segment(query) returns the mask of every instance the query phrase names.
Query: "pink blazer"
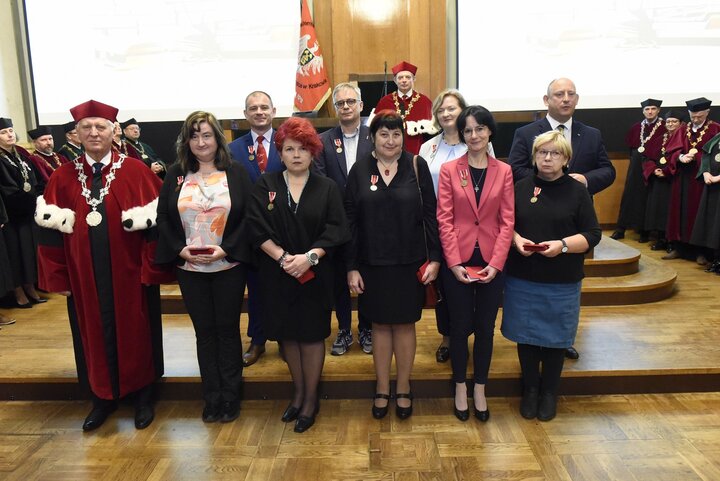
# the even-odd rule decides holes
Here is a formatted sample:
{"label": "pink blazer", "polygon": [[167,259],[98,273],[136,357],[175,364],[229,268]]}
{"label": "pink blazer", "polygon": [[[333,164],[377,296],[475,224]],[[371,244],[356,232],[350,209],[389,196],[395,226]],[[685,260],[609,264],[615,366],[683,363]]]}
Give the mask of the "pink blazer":
{"label": "pink blazer", "polygon": [[[485,180],[478,207],[466,155],[441,166],[438,188],[437,214],[439,233],[445,259],[448,267],[453,267],[469,260],[477,243],[486,262],[497,270],[502,270],[508,255],[512,240],[514,227],[514,190],[511,166],[489,156]],[[462,172],[466,172],[467,185],[462,187]]]}

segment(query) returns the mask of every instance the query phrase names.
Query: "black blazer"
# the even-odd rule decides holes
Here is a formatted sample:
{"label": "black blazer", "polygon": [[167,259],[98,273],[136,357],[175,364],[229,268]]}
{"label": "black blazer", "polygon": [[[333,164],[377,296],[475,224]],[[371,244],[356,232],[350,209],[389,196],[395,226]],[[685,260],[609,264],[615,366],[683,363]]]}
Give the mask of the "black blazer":
{"label": "black blazer", "polygon": [[[344,194],[348,173],[344,145],[342,144],[342,152],[337,152],[338,146],[334,143],[338,138],[342,143],[343,135],[340,125],[322,133],[320,137],[323,145],[323,149],[314,160],[313,167],[314,172],[330,178],[335,181],[340,189],[341,194]],[[372,152],[373,146],[370,136],[369,128],[361,124],[358,135],[358,141],[356,157],[356,162],[360,159],[364,158]]]}
{"label": "black blazer", "polygon": [[[179,256],[180,251],[186,246],[185,233],[177,206],[182,183],[180,179],[184,177],[186,173],[181,170],[179,164],[175,163],[169,167],[160,193],[157,212],[157,222],[159,233],[159,238],[155,258],[155,263],[175,263],[180,265],[185,262]],[[233,162],[226,172],[231,202],[231,206],[220,247],[226,252],[229,261],[251,262],[249,246],[244,237],[244,223],[252,186],[248,172],[241,164]]]}
{"label": "black blazer", "polygon": [[[582,174],[586,177],[588,184],[588,192],[593,195],[610,186],[615,179],[616,173],[605,149],[600,131],[573,119],[572,126],[572,145],[573,155],[570,161],[568,173],[577,173]],[[533,142],[538,135],[551,130],[550,122],[545,118],[519,128],[515,132],[511,149],[507,162],[511,165],[515,182],[523,178],[534,174],[531,157]]]}

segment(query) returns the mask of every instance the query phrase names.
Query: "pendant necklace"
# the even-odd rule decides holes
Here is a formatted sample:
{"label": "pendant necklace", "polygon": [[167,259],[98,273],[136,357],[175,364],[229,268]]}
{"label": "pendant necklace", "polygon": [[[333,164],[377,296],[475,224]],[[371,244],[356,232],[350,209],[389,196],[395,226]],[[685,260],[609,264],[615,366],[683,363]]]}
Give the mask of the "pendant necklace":
{"label": "pendant necklace", "polygon": [[86,185],[87,176],[84,172],[82,162],[77,157],[73,162],[75,167],[78,172],[78,180],[82,189],[81,194],[85,199],[87,203],[92,209],[86,216],[86,222],[89,226],[94,227],[100,224],[103,220],[101,213],[97,211],[97,207],[103,202],[104,198],[109,192],[111,183],[115,178],[115,171],[121,168],[123,161],[127,156],[120,154],[119,159],[113,163],[106,177],[106,185],[100,189],[98,198],[92,198],[90,188],[89,190]]}

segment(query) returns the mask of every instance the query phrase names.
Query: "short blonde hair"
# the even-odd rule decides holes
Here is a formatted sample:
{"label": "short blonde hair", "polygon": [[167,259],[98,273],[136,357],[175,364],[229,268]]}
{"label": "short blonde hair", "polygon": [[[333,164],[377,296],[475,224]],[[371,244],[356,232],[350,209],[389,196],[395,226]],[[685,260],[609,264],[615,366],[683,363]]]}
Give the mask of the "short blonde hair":
{"label": "short blonde hair", "polygon": [[572,157],[572,149],[571,144],[567,140],[562,132],[556,130],[552,130],[537,136],[533,142],[532,151],[532,165],[536,165],[536,156],[537,152],[541,146],[547,143],[554,143],[557,148],[569,161]]}
{"label": "short blonde hair", "polygon": [[467,103],[462,95],[458,90],[454,89],[446,89],[439,94],[435,99],[432,106],[433,124],[437,130],[442,130],[437,119],[437,113],[440,108],[446,97],[451,96],[457,99],[461,111],[467,107]]}

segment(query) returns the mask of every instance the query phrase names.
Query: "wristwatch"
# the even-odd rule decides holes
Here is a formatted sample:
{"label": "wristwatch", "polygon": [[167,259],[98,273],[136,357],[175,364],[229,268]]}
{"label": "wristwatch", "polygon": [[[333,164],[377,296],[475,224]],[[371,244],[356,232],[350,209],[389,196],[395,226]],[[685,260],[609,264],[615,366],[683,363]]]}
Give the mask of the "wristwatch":
{"label": "wristwatch", "polygon": [[561,253],[567,253],[569,248],[565,240],[563,239],[561,239],[562,245]]}
{"label": "wristwatch", "polygon": [[311,266],[316,266],[319,262],[319,257],[317,253],[312,251],[308,251],[306,254],[306,257]]}

